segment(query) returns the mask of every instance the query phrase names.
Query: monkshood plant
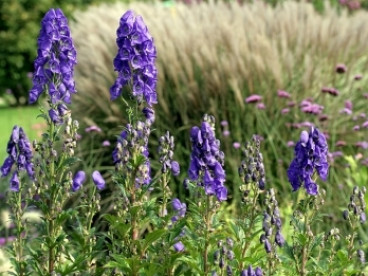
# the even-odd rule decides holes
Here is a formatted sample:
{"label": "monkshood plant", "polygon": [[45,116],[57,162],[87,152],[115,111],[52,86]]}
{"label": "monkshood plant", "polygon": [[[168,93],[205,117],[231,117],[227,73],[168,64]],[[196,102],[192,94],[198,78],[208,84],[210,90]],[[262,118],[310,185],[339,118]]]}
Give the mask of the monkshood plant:
{"label": "monkshood plant", "polygon": [[[38,40],[38,55],[35,61],[35,71],[33,77],[33,86],[29,94],[29,103],[35,103],[42,94],[46,94],[47,104],[47,111],[42,110],[41,116],[46,121],[47,131],[42,136],[42,141],[33,141],[34,156],[29,142],[22,128],[14,126],[7,150],[9,156],[1,167],[2,175],[7,177],[14,163],[17,167],[10,180],[11,186],[10,206],[12,206],[17,236],[12,253],[15,275],[28,275],[33,272],[39,275],[52,275],[57,272],[65,275],[79,270],[80,265],[86,266],[85,271],[90,271],[93,246],[91,232],[92,217],[98,208],[94,187],[90,192],[88,202],[74,209],[68,207],[69,202],[82,187],[86,179],[86,174],[83,170],[73,174],[72,166],[79,160],[75,155],[76,144],[78,139],[78,122],[73,120],[67,105],[71,103],[71,95],[76,93],[73,77],[73,69],[76,62],[76,53],[70,33],[67,20],[63,13],[60,9],[51,9],[42,20],[40,34]],[[36,210],[41,212],[42,222],[35,225],[28,225],[22,218],[25,210]],[[71,232],[79,233],[84,239],[77,250],[68,251]],[[92,176],[99,190],[104,187],[104,181],[97,170]],[[80,215],[76,223],[70,222],[80,211],[84,211],[83,216]],[[30,181],[25,180],[22,171],[26,171]]]}
{"label": "monkshood plant", "polygon": [[[87,181],[87,173],[80,169],[83,162],[77,158],[78,122],[72,119],[68,106],[75,91],[73,76],[76,54],[66,19],[61,10],[52,8],[44,17],[38,42],[38,54],[29,102],[34,103],[44,94],[46,100],[39,115],[47,122],[47,130],[40,141],[35,141],[32,146],[22,128],[18,126],[13,127],[7,148],[8,155],[1,168],[2,177],[10,177],[9,201],[16,238],[9,250],[13,267],[12,275],[231,275],[252,276],[275,275],[365,275],[367,268],[365,260],[366,238],[362,230],[366,220],[365,185],[354,187],[348,203],[343,207],[341,219],[346,221],[349,233],[344,233],[332,225],[330,231],[323,233],[318,226],[324,219],[322,209],[326,192],[317,183],[318,178],[327,181],[329,166],[327,160],[328,148],[324,134],[315,127],[303,132],[295,147],[295,159],[291,162],[287,174],[296,198],[290,223],[283,223],[283,210],[279,208],[277,192],[267,180],[259,137],[254,135],[252,139],[242,145],[243,159],[238,169],[239,179],[226,179],[225,160],[220,141],[215,134],[216,124],[214,116],[204,115],[199,126],[192,127],[189,134],[191,149],[188,172],[184,182],[186,199],[177,199],[170,189],[172,179],[181,173],[179,162],[174,159],[175,140],[168,130],[159,138],[157,152],[160,159],[152,161],[148,144],[155,120],[154,105],[158,103],[156,89],[157,77],[155,44],[142,18],[129,10],[121,17],[116,40],[118,51],[113,63],[118,76],[110,91],[112,100],[120,100],[125,104],[128,123],[117,137],[116,146],[112,153],[113,169],[110,186],[98,170],[90,169],[93,183]],[[42,219],[40,223],[29,224],[23,215],[30,210],[39,211]],[[240,203],[228,191],[228,184],[236,187],[241,195]],[[306,193],[298,191],[303,185]],[[106,188],[103,194],[97,192]]]}

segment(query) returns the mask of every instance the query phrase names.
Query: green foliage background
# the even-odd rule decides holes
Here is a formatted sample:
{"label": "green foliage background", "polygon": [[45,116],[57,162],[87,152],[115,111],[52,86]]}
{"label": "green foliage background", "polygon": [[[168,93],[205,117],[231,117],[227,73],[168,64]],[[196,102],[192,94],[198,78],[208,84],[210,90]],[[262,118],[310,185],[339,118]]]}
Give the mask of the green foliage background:
{"label": "green foliage background", "polygon": [[1,0],[0,4],[0,96],[4,93],[6,89],[11,89],[16,99],[18,104],[22,104],[27,103],[27,94],[31,84],[31,80],[27,76],[27,72],[33,72],[33,62],[37,53],[37,39],[40,28],[40,23],[45,13],[51,8],[61,8],[69,20],[73,19],[72,12],[76,9],[83,9],[94,4],[103,3],[114,2],[114,0],[15,0]]}

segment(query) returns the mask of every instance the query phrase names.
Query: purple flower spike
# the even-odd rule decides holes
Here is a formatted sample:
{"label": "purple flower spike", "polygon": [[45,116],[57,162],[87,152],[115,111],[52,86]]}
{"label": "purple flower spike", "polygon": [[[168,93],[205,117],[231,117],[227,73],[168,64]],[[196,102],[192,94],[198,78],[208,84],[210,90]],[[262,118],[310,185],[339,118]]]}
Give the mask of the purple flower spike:
{"label": "purple flower spike", "polygon": [[[33,86],[29,93],[29,103],[35,103],[43,92],[48,89],[49,94],[51,98],[52,103],[55,104],[61,101],[70,105],[70,95],[76,92],[73,77],[73,72],[76,61],[76,53],[70,33],[67,20],[63,13],[60,9],[50,9],[44,17],[41,23],[41,28],[38,40],[38,55],[34,63],[35,70],[33,76]],[[56,79],[59,81],[52,83],[51,80]]]}
{"label": "purple flower spike", "polygon": [[115,100],[120,96],[123,86],[131,83],[133,91],[133,96],[140,102],[144,99],[149,106],[157,103],[157,95],[156,91],[157,77],[157,70],[155,65],[156,55],[156,50],[153,39],[149,33],[147,28],[141,16],[136,16],[130,9],[121,17],[119,27],[117,30],[117,45],[119,49],[114,61],[114,69],[118,72],[118,76],[115,82],[110,89],[111,100]]}
{"label": "purple flower spike", "polygon": [[308,194],[313,195],[318,194],[318,185],[312,180],[312,176],[315,170],[322,180],[326,181],[328,173],[328,164],[327,160],[328,148],[325,136],[317,129],[312,127],[308,134],[305,130],[301,133],[301,137],[295,147],[295,157],[289,167],[287,174],[294,191],[298,190],[303,183]]}
{"label": "purple flower spike", "polygon": [[10,187],[12,191],[19,191],[19,171],[26,171],[28,175],[31,179],[34,179],[34,172],[33,165],[32,161],[33,155],[30,143],[26,135],[21,127],[15,126],[14,127],[7,146],[7,151],[8,155],[0,169],[2,178],[9,175],[14,164],[15,164],[16,169],[11,178],[10,183]]}
{"label": "purple flower spike", "polygon": [[84,171],[78,171],[75,175],[73,179],[72,190],[74,192],[80,189],[83,184],[84,183],[86,179],[86,175]]}
{"label": "purple flower spike", "polygon": [[102,176],[100,172],[99,171],[95,171],[92,173],[92,177],[93,181],[95,184],[98,190],[101,190],[105,188],[105,181]]}
{"label": "purple flower spike", "polygon": [[182,252],[185,248],[184,244],[183,243],[179,241],[180,242],[175,243],[173,246],[176,252]]}
{"label": "purple flower spike", "polygon": [[190,165],[188,170],[189,178],[193,181],[197,181],[199,186],[203,186],[207,195],[216,195],[217,199],[220,201],[226,200],[227,194],[227,190],[224,185],[225,179],[225,172],[222,167],[224,163],[224,153],[220,151],[220,141],[216,139],[214,131],[214,118],[211,116],[205,115],[202,123],[200,127],[195,126],[191,130],[190,136],[191,136],[192,149]]}

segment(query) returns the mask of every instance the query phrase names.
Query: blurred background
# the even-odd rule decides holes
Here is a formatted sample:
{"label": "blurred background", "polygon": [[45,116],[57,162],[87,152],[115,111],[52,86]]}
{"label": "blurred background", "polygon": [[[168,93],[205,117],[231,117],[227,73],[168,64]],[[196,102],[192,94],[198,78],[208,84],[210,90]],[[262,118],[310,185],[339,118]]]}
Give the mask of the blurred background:
{"label": "blurred background", "polygon": [[[338,223],[341,219],[341,208],[347,205],[352,187],[366,185],[368,178],[367,130],[368,78],[368,0],[312,1],[205,1],[193,0],[175,1],[59,0],[1,0],[0,5],[0,127],[0,160],[4,160],[6,145],[13,125],[17,124],[23,127],[31,140],[39,138],[45,126],[42,119],[37,118],[40,106],[28,106],[28,93],[32,80],[33,62],[37,53],[37,40],[41,20],[47,10],[60,7],[68,18],[77,52],[78,63],[74,72],[78,93],[74,96],[72,105],[73,117],[80,121],[80,153],[84,158],[84,167],[99,168],[107,172],[113,169],[111,155],[116,139],[126,121],[123,103],[110,101],[109,90],[116,76],[112,62],[117,50],[115,40],[119,19],[127,9],[132,9],[143,18],[156,42],[159,77],[157,90],[159,102],[155,107],[156,119],[150,143],[150,156],[155,160],[158,137],[169,130],[176,139],[175,155],[182,168],[180,176],[170,184],[179,196],[183,195],[182,182],[187,175],[190,151],[189,131],[192,126],[199,125],[204,113],[215,115],[217,122],[216,131],[226,158],[227,185],[232,192],[230,200],[239,197],[237,171],[242,157],[239,146],[254,135],[259,135],[266,169],[267,187],[277,189],[284,215],[291,211],[291,202],[295,201],[286,173],[293,156],[293,147],[302,130],[314,125],[321,129],[328,138],[331,168],[328,181],[319,185],[328,192],[325,207],[326,219]],[[96,125],[103,131],[96,133],[86,133],[85,128]],[[0,183],[0,192],[4,193],[8,184],[3,178]],[[159,166],[153,162],[153,175]]]}

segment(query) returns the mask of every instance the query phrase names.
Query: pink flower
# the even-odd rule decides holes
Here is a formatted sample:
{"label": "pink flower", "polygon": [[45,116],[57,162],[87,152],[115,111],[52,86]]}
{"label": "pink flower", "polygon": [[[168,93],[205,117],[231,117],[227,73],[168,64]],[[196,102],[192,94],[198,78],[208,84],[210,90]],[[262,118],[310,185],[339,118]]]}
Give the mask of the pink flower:
{"label": "pink flower", "polygon": [[228,121],[224,120],[223,121],[222,120],[220,124],[222,125],[220,126],[228,126]]}
{"label": "pink flower", "polygon": [[257,104],[257,108],[260,110],[264,110],[265,108],[264,102],[263,104],[262,102]]}
{"label": "pink flower", "polygon": [[359,131],[360,130],[360,126],[359,125],[355,125],[353,128],[354,131]]}
{"label": "pink flower", "polygon": [[367,121],[363,123],[362,126],[364,128],[368,128],[368,121]]}
{"label": "pink flower", "polygon": [[278,97],[283,98],[290,98],[290,94],[287,92],[283,90],[278,90],[277,94],[278,92]]}
{"label": "pink flower", "polygon": [[348,100],[346,100],[345,103],[345,108],[352,110],[353,106],[352,101]]}
{"label": "pink flower", "polygon": [[343,108],[345,109],[341,109],[339,112],[340,114],[344,114],[344,113],[348,115],[351,115],[352,114],[352,110],[347,108]]}
{"label": "pink flower", "polygon": [[347,66],[346,68],[345,64],[340,64],[336,65],[335,71],[340,74],[342,74],[346,72],[347,70]]}
{"label": "pink flower", "polygon": [[281,114],[285,114],[290,112],[290,109],[289,108],[285,108],[281,110]]}
{"label": "pink flower", "polygon": [[361,80],[362,79],[362,75],[360,74],[358,74],[354,76],[354,80]]}
{"label": "pink flower", "polygon": [[306,121],[304,122],[303,122],[299,124],[301,128],[302,127],[305,127],[309,128],[314,127],[314,124],[310,122]]}
{"label": "pink flower", "polygon": [[309,105],[304,105],[301,110],[306,113],[316,114],[314,115],[316,115],[321,113],[324,108],[323,106],[313,103],[309,103]]}
{"label": "pink flower", "polygon": [[256,94],[252,94],[252,95],[246,98],[245,101],[247,103],[254,103],[258,102],[262,100],[262,96]]}
{"label": "pink flower", "polygon": [[289,101],[287,104],[288,107],[294,107],[296,104],[296,102],[294,101]]}
{"label": "pink flower", "polygon": [[233,145],[233,146],[235,149],[239,149],[241,146],[242,145],[238,142],[234,142]]}
{"label": "pink flower", "polygon": [[226,137],[230,135],[230,131],[226,130],[224,132],[223,130],[223,134],[222,132],[223,136],[227,136]]}
{"label": "pink flower", "polygon": [[85,130],[87,133],[92,132],[101,132],[101,129],[97,126],[91,126],[85,129]]}
{"label": "pink flower", "polygon": [[347,3],[349,9],[352,10],[356,10],[360,8],[361,6],[360,2],[358,1],[349,1],[348,4]]}
{"label": "pink flower", "polygon": [[339,95],[339,91],[337,89],[328,87],[323,87],[321,90],[321,92],[330,94],[331,95],[335,96]]}
{"label": "pink flower", "polygon": [[356,143],[355,146],[360,147],[364,149],[367,149],[368,147],[368,142],[364,141],[360,141]]}
{"label": "pink flower", "polygon": [[324,114],[321,114],[319,117],[319,121],[323,122],[324,121],[328,120],[328,115]]}
{"label": "pink flower", "polygon": [[346,146],[347,143],[344,141],[340,140],[336,142],[335,146],[338,147]]}
{"label": "pink flower", "polygon": [[295,145],[296,144],[292,141],[288,141],[287,144],[288,147],[294,147]]}
{"label": "pink flower", "polygon": [[104,142],[103,140],[102,146],[107,147],[108,147],[112,144],[107,140],[105,140]]}

